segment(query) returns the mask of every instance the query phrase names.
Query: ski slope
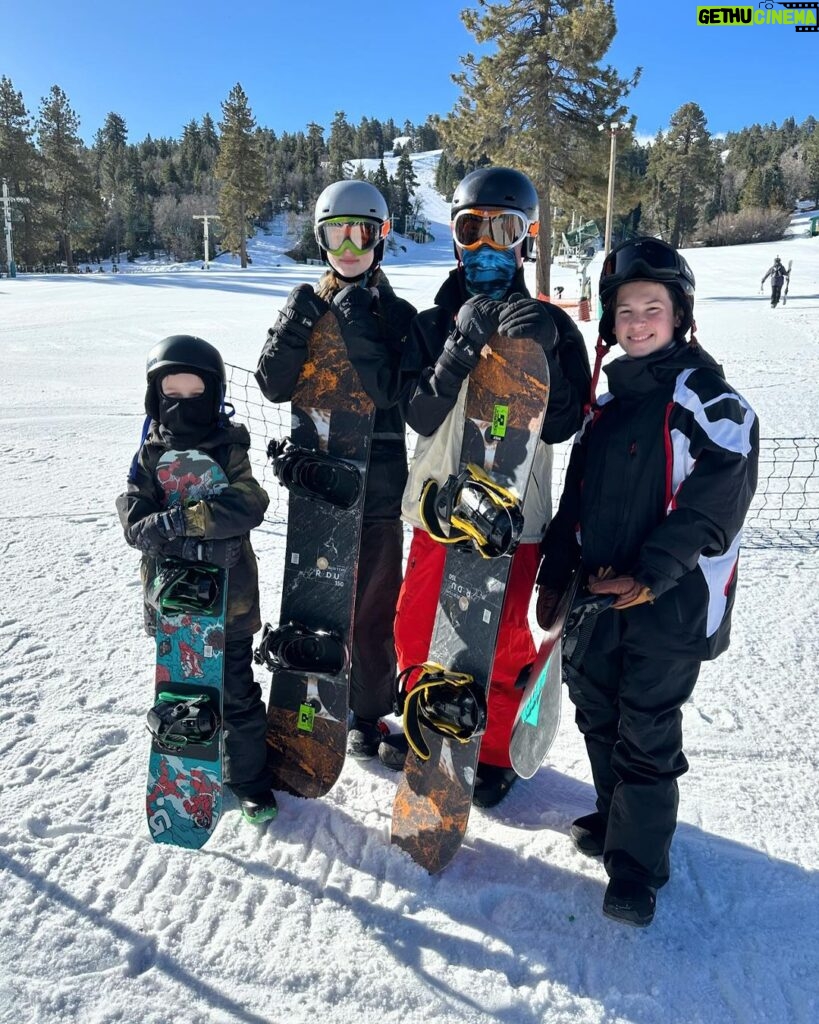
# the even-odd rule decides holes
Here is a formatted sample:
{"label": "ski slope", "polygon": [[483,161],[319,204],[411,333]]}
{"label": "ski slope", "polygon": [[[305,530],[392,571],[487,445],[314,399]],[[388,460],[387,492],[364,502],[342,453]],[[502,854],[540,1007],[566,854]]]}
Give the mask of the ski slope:
{"label": "ski slope", "polygon": [[[388,842],[394,776],[377,764],[349,762],[330,796],[310,803],[282,795],[279,819],[259,829],[244,823],[231,797],[212,841],[199,853],[153,846],[143,818],[148,742],[143,719],[152,697],[153,644],[141,633],[137,554],[126,546],[113,508],[141,430],[145,355],[156,339],[175,332],[197,333],[217,344],[229,363],[252,368],[283,299],[297,282],[318,280],[321,268],[294,266],[272,236],[259,236],[248,271],[223,256],[208,273],[192,266],[141,265],[119,275],[33,276],[0,281],[2,528],[0,535],[0,872],[0,1024],[273,1024],[407,1024],[424,1021],[440,1024],[814,1024],[819,1018],[819,814],[817,794],[819,551],[748,550],[741,563],[733,645],[723,658],[705,666],[684,718],[690,773],[681,780],[680,826],[672,849],[673,879],[659,895],[656,921],[645,933],[622,927],[600,914],[606,878],[601,864],[577,854],[566,835],[571,819],[591,809],[593,796],[585,754],[568,705],[548,764],[493,811],[474,810],[463,850],[443,874],[431,878]],[[698,281],[696,312],[700,338],[759,412],[764,437],[819,435],[819,240],[799,236],[778,243],[687,252]],[[433,196],[427,209],[436,241],[389,256],[385,270],[399,293],[424,308],[452,264],[445,206]],[[272,521],[253,536],[260,559],[263,616],[277,618],[283,531]],[[795,263],[788,305],[772,311],[758,286],[775,253]],[[430,173],[434,162],[418,156],[418,172]],[[594,324],[582,326],[590,347]]]}

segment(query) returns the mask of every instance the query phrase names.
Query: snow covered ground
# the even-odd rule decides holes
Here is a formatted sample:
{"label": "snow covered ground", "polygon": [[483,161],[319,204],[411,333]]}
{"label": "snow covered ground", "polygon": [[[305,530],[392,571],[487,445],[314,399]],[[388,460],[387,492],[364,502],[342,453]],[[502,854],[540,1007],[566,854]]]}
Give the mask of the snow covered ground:
{"label": "snow covered ground", "polygon": [[[601,864],[577,854],[566,835],[570,821],[593,805],[589,771],[569,705],[548,764],[492,812],[474,811],[462,852],[440,876],[430,877],[388,842],[394,776],[376,764],[349,763],[329,797],[309,803],[282,795],[279,819],[261,829],[244,824],[231,800],[210,844],[198,854],[154,846],[143,821],[147,740],[143,718],[152,696],[152,644],[141,633],[136,553],[126,547],[113,507],[141,430],[144,357],[155,340],[175,332],[198,333],[217,344],[230,364],[251,368],[284,297],[297,282],[317,279],[321,269],[295,266],[265,235],[247,272],[223,257],[212,268],[144,266],[116,275],[29,277],[0,281],[0,459],[3,501],[0,513],[0,1023],[172,1023],[403,1024],[417,1021],[522,1024],[814,1024],[819,1018],[819,813],[817,793],[819,550],[748,550],[743,558],[732,649],[704,670],[684,718],[691,772],[683,780],[671,883],[659,894],[656,923],[643,933],[609,922],[600,912],[605,877]],[[819,240],[799,236],[774,244],[692,251],[700,338],[759,412],[765,437],[819,435]],[[398,292],[423,308],[452,264],[445,205],[429,205],[436,243],[407,248],[387,261],[387,271]],[[270,522],[253,539],[261,560],[264,615],[277,618],[282,527]],[[787,308],[771,310],[758,286],[775,253],[795,263]]]}

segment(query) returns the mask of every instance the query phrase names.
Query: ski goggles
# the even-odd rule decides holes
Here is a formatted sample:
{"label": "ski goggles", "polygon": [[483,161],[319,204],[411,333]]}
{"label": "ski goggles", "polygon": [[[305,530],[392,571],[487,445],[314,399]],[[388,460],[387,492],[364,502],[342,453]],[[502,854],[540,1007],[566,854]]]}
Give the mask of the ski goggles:
{"label": "ski goggles", "polygon": [[672,247],[657,239],[646,238],[622,245],[608,254],[603,265],[600,282],[601,290],[609,290],[623,282],[638,279],[642,276],[650,280],[678,281],[681,276],[695,288],[695,279],[692,271],[686,260]]}
{"label": "ski goggles", "polygon": [[355,255],[361,256],[375,249],[379,242],[388,236],[391,222],[341,216],[324,221],[316,226],[316,238],[319,246],[334,255],[339,253],[345,248],[351,250]]}
{"label": "ski goggles", "polygon": [[455,242],[461,249],[474,250],[483,244],[500,250],[513,248],[529,236],[537,236],[538,222],[531,223],[522,212],[510,210],[484,209],[471,208],[458,211],[452,222],[452,231]]}

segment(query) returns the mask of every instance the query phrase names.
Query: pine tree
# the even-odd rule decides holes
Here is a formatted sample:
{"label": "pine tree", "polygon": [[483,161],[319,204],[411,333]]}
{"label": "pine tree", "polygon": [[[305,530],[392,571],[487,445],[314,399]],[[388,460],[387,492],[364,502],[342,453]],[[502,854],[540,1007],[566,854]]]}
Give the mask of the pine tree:
{"label": "pine tree", "polygon": [[494,3],[481,0],[481,11],[465,10],[460,17],[479,44],[495,43],[495,52],[477,59],[471,53],[460,59],[466,71],[452,77],[463,91],[453,112],[442,125],[445,143],[462,159],[475,161],[486,155],[495,163],[511,165],[528,174],[538,190],[540,201],[540,239],[537,278],[539,291],[549,294],[552,189],[569,189],[571,182],[588,177],[588,148],[598,145],[598,124],[621,119],[625,112],[619,101],[639,78],[639,68],[630,79],[620,78],[612,67],[599,65],[614,37],[616,25],[611,0],[512,0]]}
{"label": "pine tree", "polygon": [[650,153],[647,172],[647,208],[650,226],[659,232],[665,240],[675,247],[690,243],[693,239],[695,229],[720,170],[702,109],[696,103],[686,103],[672,115],[667,135],[659,133]]}
{"label": "pine tree", "polygon": [[267,197],[262,154],[255,130],[256,123],[249,106],[248,99],[241,85],[236,83],[222,107],[220,151],[216,166],[216,176],[222,184],[219,200],[220,226],[225,247],[235,254],[239,254],[242,269],[248,266],[247,245],[253,218],[258,215]]}
{"label": "pine tree", "polygon": [[51,224],[59,239],[60,251],[69,272],[74,270],[73,242],[87,230],[98,207],[98,199],[90,169],[83,159],[83,145],[78,134],[80,122],[62,89],[55,84],[42,102],[37,122],[38,141],[44,165],[44,179],[47,192],[43,221]]}
{"label": "pine tree", "polygon": [[21,93],[15,90],[10,79],[3,75],[0,79],[0,177],[6,178],[11,195],[30,199],[28,204],[12,204],[11,214],[14,224],[15,254],[24,264],[37,263],[40,242],[44,241],[42,231],[38,232],[39,219],[37,212],[45,198],[43,189],[40,159],[33,142],[34,130]]}
{"label": "pine tree", "polygon": [[414,171],[410,155],[409,147],[405,146],[398,162],[393,182],[393,188],[394,206],[391,210],[396,228],[404,234],[410,227],[409,221],[415,212],[412,201],[418,181]]}
{"label": "pine tree", "polygon": [[337,111],[332,122],[327,147],[330,162],[329,167],[329,175],[332,181],[342,180],[345,176],[344,165],[355,157],[355,131],[347,121],[344,111]]}

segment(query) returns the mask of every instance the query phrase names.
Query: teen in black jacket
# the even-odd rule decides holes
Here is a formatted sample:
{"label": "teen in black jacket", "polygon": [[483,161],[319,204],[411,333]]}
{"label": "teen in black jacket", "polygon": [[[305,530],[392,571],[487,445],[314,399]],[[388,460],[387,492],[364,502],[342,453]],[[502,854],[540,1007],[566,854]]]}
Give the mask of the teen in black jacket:
{"label": "teen in black jacket", "polygon": [[676,824],[679,778],[689,767],[682,749],[682,706],[692,693],[702,660],[716,657],[728,647],[742,525],[757,483],[758,420],[746,400],[727,383],[719,365],[685,334],[693,323],[694,276],[681,256],[663,243],[645,237],[620,246],[607,257],[599,290],[605,309],[599,330],[604,341],[619,343],[626,353],[605,368],[610,390],[590,410],[574,444],[560,507],[543,540],[537,618],[545,627],[573,568],[578,567],[591,593],[615,597],[614,607],[599,614],[583,659],[564,668],[577,723],[585,739],[597,797],[597,810],[575,821],[571,834],[579,850],[602,857],[610,879],[603,905],[607,915],[639,926],[653,918],[656,890],[669,880],[669,851]]}

